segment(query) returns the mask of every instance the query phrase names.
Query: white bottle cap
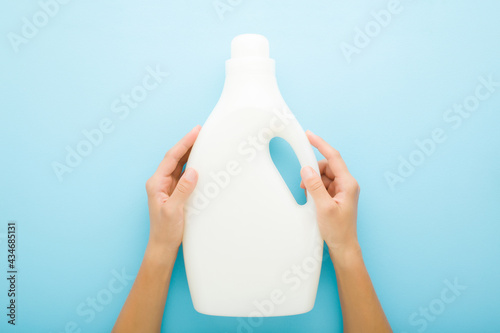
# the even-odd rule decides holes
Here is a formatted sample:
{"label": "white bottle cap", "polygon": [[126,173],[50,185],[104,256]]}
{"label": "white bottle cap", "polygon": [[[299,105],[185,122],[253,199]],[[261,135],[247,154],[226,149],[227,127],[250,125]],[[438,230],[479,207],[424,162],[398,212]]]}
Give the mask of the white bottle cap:
{"label": "white bottle cap", "polygon": [[275,61],[269,57],[269,42],[264,36],[256,34],[243,34],[235,37],[231,43],[231,58],[226,61],[226,75],[240,75],[244,73],[249,74],[269,74],[274,75],[275,71]]}
{"label": "white bottle cap", "polygon": [[269,58],[269,43],[267,39],[263,36],[258,34],[244,34],[236,36],[232,41],[231,46],[231,58],[233,59],[249,57],[256,57]]}

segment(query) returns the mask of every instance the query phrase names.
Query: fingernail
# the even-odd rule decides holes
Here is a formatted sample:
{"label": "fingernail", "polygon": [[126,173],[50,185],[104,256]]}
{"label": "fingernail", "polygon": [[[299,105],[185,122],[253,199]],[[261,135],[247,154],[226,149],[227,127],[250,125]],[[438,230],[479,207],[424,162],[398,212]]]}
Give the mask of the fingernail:
{"label": "fingernail", "polygon": [[314,176],[314,172],[312,168],[309,166],[307,166],[302,169],[302,174],[303,178],[308,179]]}
{"label": "fingernail", "polygon": [[196,178],[196,171],[194,169],[190,168],[189,168],[185,170],[183,177],[184,178],[190,182],[194,182]]}
{"label": "fingernail", "polygon": [[310,130],[306,130],[306,134],[309,135],[314,135],[314,133]]}

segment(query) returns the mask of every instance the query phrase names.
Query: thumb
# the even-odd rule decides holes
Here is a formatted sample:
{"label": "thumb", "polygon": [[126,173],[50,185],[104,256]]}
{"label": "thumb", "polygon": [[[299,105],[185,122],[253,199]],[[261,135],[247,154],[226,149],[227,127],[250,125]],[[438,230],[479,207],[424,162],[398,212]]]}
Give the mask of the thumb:
{"label": "thumb", "polygon": [[187,168],[181,177],[174,190],[169,200],[175,205],[184,205],[190,195],[194,190],[197,182],[198,176],[197,172],[191,168]]}
{"label": "thumb", "polygon": [[301,169],[301,173],[302,181],[304,184],[306,189],[311,195],[314,200],[317,204],[324,203],[331,198],[326,189],[321,178],[312,167],[306,166]]}

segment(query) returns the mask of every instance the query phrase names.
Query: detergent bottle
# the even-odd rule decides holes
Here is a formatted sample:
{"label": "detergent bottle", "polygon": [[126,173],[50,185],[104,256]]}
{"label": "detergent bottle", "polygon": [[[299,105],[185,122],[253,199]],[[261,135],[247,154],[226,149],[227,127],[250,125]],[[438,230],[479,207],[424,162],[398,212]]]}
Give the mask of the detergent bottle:
{"label": "detergent bottle", "polygon": [[199,313],[220,316],[256,317],[282,316],[300,314],[311,310],[314,306],[322,262],[323,244],[317,224],[315,205],[311,196],[306,193],[307,203],[299,205],[273,162],[269,150],[269,141],[275,137],[281,137],[291,145],[302,167],[310,166],[318,172],[318,164],[311,146],[302,128],[285,103],[279,91],[275,74],[275,61],[269,57],[269,43],[265,37],[257,34],[244,34],[234,38],[231,44],[231,58],[226,61],[226,79],[220,99],[203,126],[193,147],[186,167],[194,168],[198,173],[198,182],[185,207],[185,222],[183,249],[187,279],[194,307]]}

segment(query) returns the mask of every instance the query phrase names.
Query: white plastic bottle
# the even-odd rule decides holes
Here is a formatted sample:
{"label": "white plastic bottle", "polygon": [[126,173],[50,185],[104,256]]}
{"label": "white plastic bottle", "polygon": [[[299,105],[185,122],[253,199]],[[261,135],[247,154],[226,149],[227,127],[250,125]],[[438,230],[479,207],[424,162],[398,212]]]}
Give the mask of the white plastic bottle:
{"label": "white plastic bottle", "polygon": [[323,243],[317,226],[315,206],[311,197],[307,194],[307,204],[298,204],[272,161],[269,150],[269,141],[274,137],[282,137],[291,145],[302,167],[308,165],[318,171],[317,160],[303,130],[284,102],[276,82],[274,60],[269,58],[269,47],[267,39],[261,35],[245,34],[233,39],[231,46],[231,59],[226,61],[226,78],[222,94],[216,106],[204,125],[192,150],[187,166],[197,170],[199,177],[197,185],[187,204],[183,248],[187,278],[194,306],[198,312],[209,315],[250,317],[294,315],[310,311],[314,306],[322,262]]}

